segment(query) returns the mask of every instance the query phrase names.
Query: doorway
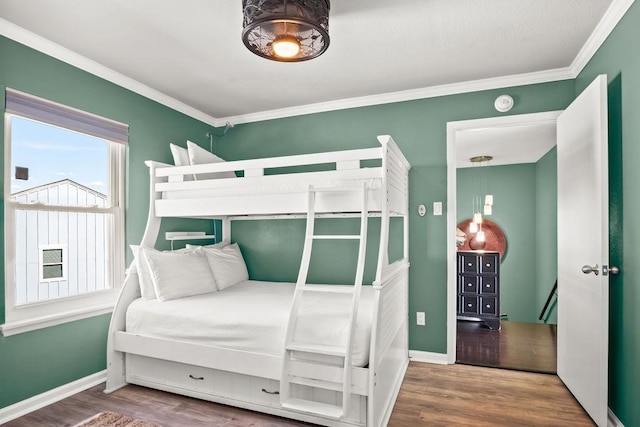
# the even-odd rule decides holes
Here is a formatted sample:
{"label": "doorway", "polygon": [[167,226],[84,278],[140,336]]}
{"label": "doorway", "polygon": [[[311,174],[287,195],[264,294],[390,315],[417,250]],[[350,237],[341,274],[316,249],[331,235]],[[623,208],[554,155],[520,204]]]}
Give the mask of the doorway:
{"label": "doorway", "polygon": [[[453,122],[447,124],[448,200],[448,236],[455,236],[459,222],[472,218],[475,210],[482,210],[481,203],[469,194],[476,192],[491,192],[494,198],[494,212],[488,217],[506,237],[506,250],[501,252],[501,264],[498,318],[502,327],[491,329],[471,316],[458,316],[458,248],[454,239],[448,239],[448,363],[454,362],[531,371],[555,373],[556,357],[555,299],[552,290],[555,280],[557,258],[555,252],[536,248],[539,240],[542,247],[556,244],[555,230],[535,234],[537,222],[535,210],[541,207],[535,196],[540,183],[555,177],[538,171],[537,162],[555,147],[556,120],[561,112],[546,112],[532,114]],[[472,167],[471,157],[493,156],[488,165]],[[552,299],[545,313],[539,313],[550,294]],[[555,158],[552,152],[550,160],[546,160],[555,173]],[[460,189],[463,183],[473,183],[472,188]],[[553,216],[546,219],[555,225],[555,201]],[[551,259],[541,260],[538,266],[533,260],[546,257]],[[530,185],[524,191],[521,185]],[[545,184],[555,186],[555,181]],[[543,321],[537,320],[541,314]]]}

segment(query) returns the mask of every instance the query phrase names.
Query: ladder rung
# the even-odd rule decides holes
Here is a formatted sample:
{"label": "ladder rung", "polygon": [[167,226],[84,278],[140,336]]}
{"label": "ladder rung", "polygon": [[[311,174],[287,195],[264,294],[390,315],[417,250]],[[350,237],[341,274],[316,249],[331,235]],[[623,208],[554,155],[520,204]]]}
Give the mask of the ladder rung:
{"label": "ladder rung", "polygon": [[335,187],[315,188],[311,188],[310,187],[309,192],[344,192],[363,191],[364,187],[362,186],[348,187],[350,186],[345,186],[343,187]]}
{"label": "ladder rung", "polygon": [[311,236],[313,239],[326,240],[360,240],[362,236],[358,235],[313,235]]}
{"label": "ladder rung", "polygon": [[320,354],[332,356],[346,357],[346,349],[342,346],[335,346],[318,344],[296,343],[291,343],[285,346],[287,350],[304,352]]}
{"label": "ladder rung", "polygon": [[323,380],[314,379],[306,377],[302,377],[290,375],[288,380],[292,383],[305,386],[317,388],[321,388],[326,390],[339,391],[343,391],[343,387],[342,383],[339,383]]}
{"label": "ladder rung", "polygon": [[338,419],[342,417],[344,412],[341,406],[332,405],[313,401],[291,398],[282,403],[282,407],[286,409],[313,414],[324,416],[329,418]]}
{"label": "ladder rung", "polygon": [[346,294],[353,294],[355,290],[355,286],[335,285],[324,285],[306,284],[297,289],[304,291],[317,292],[335,293]]}

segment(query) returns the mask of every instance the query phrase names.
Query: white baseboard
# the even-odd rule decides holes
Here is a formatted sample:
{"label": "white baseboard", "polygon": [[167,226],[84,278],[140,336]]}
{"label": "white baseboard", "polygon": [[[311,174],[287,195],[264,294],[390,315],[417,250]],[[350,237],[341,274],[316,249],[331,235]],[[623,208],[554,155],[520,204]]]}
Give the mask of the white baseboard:
{"label": "white baseboard", "polygon": [[448,364],[447,357],[447,353],[439,353],[410,350],[409,355],[411,361],[439,364]]}
{"label": "white baseboard", "polygon": [[104,370],[88,376],[32,397],[4,408],[0,408],[0,425],[63,399],[99,384],[106,380],[106,370]]}
{"label": "white baseboard", "polygon": [[622,423],[612,411],[609,407],[608,410],[608,422],[607,426],[610,427],[624,427],[623,423]]}

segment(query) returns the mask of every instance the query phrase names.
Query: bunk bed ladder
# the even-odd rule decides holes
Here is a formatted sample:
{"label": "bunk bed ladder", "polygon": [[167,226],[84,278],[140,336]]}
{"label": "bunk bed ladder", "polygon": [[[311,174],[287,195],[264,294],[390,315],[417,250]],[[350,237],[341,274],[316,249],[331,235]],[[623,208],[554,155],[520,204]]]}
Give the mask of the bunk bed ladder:
{"label": "bunk bed ladder", "polygon": [[[299,412],[312,414],[333,419],[340,419],[347,416],[351,397],[352,348],[364,271],[368,217],[367,206],[368,189],[366,183],[361,187],[315,188],[311,185],[308,192],[308,208],[304,248],[285,340],[285,345],[280,386],[280,401],[283,408]],[[340,298],[351,298],[346,329],[347,333],[346,343],[339,345],[325,345],[294,340],[296,326],[305,295],[318,293],[341,294]],[[354,286],[350,287],[312,284],[307,283],[313,240],[359,240],[357,264]],[[359,192],[361,196],[360,234],[336,235],[314,234],[317,193],[334,193],[343,191]],[[311,387],[342,392],[341,404],[323,402],[312,398],[316,394],[307,390],[306,394],[295,387]],[[324,359],[318,359],[318,355],[325,357],[331,356],[331,362]]]}

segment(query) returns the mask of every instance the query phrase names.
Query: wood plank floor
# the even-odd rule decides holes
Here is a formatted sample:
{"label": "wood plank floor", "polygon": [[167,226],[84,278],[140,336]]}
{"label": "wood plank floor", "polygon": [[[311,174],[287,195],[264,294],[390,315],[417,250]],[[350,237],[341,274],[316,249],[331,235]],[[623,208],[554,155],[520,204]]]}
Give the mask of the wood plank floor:
{"label": "wood plank floor", "polygon": [[[461,365],[439,365],[411,362],[389,423],[390,427],[419,426],[439,427],[492,426],[593,426],[591,420],[555,375],[521,372]],[[5,424],[5,427],[44,427],[71,426],[102,411],[113,411],[154,422],[166,427],[244,427],[309,426],[309,424],[131,385],[108,395],[103,394],[104,385],[100,385]]]}
{"label": "wood plank floor", "polygon": [[456,362],[471,365],[519,370],[532,372],[551,373],[555,374],[557,367],[557,342],[556,338],[557,332],[556,325],[507,321],[501,321],[502,330],[491,330],[481,322],[465,321],[458,320],[457,325],[457,349]]}

